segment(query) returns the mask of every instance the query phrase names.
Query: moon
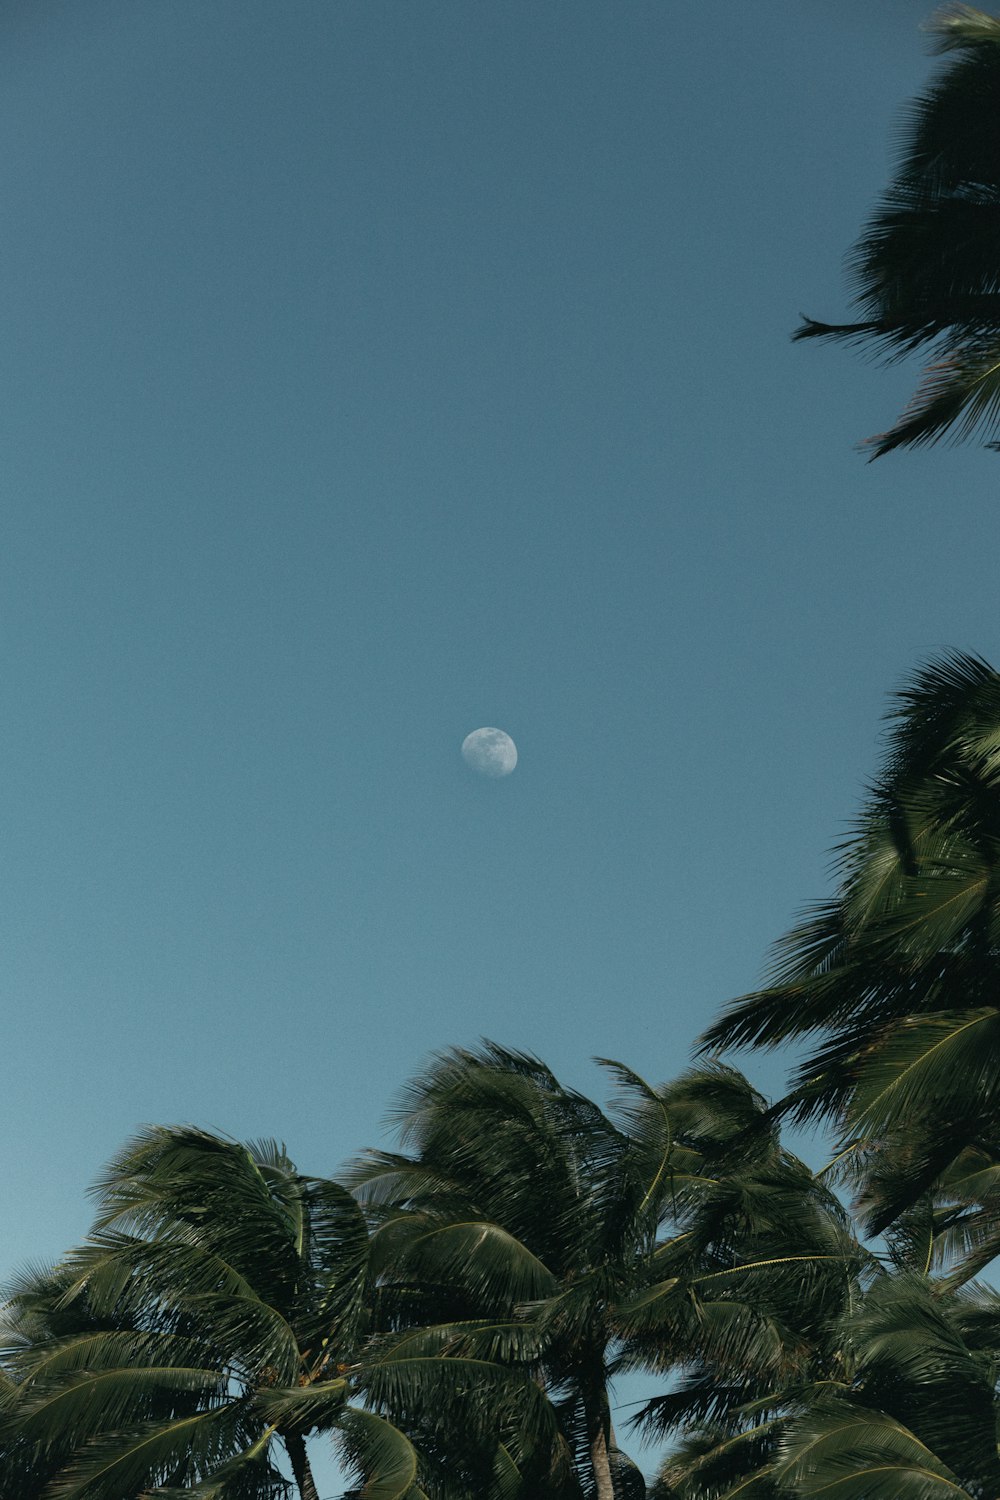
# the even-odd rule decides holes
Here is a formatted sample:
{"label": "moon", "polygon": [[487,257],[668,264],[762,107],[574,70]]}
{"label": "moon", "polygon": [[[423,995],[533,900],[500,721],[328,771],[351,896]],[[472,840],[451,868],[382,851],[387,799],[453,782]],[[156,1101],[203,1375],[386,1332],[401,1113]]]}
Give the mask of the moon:
{"label": "moon", "polygon": [[516,767],[518,756],[516,745],[510,736],[500,729],[492,727],[481,727],[470,733],[463,742],[461,752],[468,765],[481,774],[494,779],[508,776]]}

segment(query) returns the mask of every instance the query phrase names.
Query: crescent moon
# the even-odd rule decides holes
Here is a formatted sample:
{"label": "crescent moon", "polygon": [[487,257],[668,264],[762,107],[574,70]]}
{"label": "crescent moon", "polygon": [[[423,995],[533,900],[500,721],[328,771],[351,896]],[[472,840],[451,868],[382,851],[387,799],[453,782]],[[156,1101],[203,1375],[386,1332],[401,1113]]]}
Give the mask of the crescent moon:
{"label": "crescent moon", "polygon": [[463,742],[461,752],[467,764],[480,774],[493,778],[499,778],[509,775],[516,767],[518,755],[515,743],[507,733],[495,727],[481,727],[470,733]]}

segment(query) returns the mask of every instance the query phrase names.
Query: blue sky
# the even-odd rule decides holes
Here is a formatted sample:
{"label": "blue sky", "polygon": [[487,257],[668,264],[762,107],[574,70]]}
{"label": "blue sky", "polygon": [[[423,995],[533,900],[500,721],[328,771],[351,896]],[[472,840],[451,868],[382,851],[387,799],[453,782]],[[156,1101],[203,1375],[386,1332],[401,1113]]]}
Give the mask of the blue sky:
{"label": "blue sky", "polygon": [[[1,487],[0,928],[5,1058],[2,1265],[53,1257],[87,1229],[86,1184],[139,1123],[190,1121],[242,1137],[280,1136],[303,1169],[322,1174],[381,1137],[385,1107],[430,1050],[487,1036],[537,1052],[575,1086],[600,1090],[592,1055],[616,1056],[658,1081],[679,1072],[708,1018],[758,979],[769,945],[827,885],[827,857],[876,767],[885,694],[930,653],[954,646],[996,658],[996,454],[948,448],[866,464],[853,446],[897,415],[915,372],[788,340],[801,312],[835,320],[848,310],[841,261],[888,172],[900,108],[928,76],[923,2],[702,7],[656,2],[298,0],[7,1],[0,18]],[[475,778],[459,755],[464,736],[483,723],[511,733],[521,760],[504,781]],[[781,1060],[749,1057],[746,1070],[770,1093],[781,1087]]]}

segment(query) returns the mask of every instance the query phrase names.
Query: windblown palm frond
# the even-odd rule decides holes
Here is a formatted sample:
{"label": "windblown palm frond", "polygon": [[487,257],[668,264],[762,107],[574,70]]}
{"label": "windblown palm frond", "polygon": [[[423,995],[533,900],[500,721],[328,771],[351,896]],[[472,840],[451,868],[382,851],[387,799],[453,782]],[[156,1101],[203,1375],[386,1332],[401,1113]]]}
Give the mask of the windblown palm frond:
{"label": "windblown palm frond", "polygon": [[852,1500],[861,1492],[875,1500],[957,1500],[961,1495],[973,1500],[973,1493],[963,1487],[955,1474],[903,1424],[888,1415],[846,1402],[832,1402],[819,1406],[796,1426],[774,1475],[778,1487],[805,1499],[822,1494],[833,1500]]}
{"label": "windblown palm frond", "polygon": [[1000,21],[969,6],[956,6],[940,15],[934,27],[940,50],[956,54],[929,89],[915,101],[905,122],[903,151],[898,171],[854,250],[851,266],[861,320],[844,325],[805,320],[795,337],[845,339],[894,358],[929,345],[932,357],[912,403],[892,429],[868,442],[874,457],[901,447],[932,443],[949,433],[960,440],[977,432],[996,433],[1000,419],[1000,201],[1000,127],[994,106],[1000,82]]}
{"label": "windblown palm frond", "polygon": [[964,1153],[973,1151],[978,1165],[960,1188],[957,1174],[941,1200],[931,1260],[938,1266],[945,1251],[962,1253],[962,1224],[968,1230],[971,1276],[986,1263],[981,1254],[994,1239],[995,1197],[991,1173],[1000,1141],[1000,676],[980,658],[954,655],[925,667],[897,697],[886,764],[853,836],[839,851],[840,891],[778,948],[770,987],[735,1003],[706,1034],[704,1046],[767,1045],[818,1034],[821,1040],[798,1067],[782,1109],[803,1118],[827,1116],[840,1124],[844,1167],[860,1189],[870,1228],[880,1231],[921,1203]]}
{"label": "windblown palm frond", "polygon": [[679,1427],[685,1436],[664,1463],[654,1494],[658,1500],[714,1500],[748,1494],[786,1500],[832,1494],[848,1497],[874,1495],[883,1500],[945,1500],[945,1496],[994,1494],[1000,1477],[996,1445],[997,1295],[977,1290],[956,1295],[933,1288],[923,1276],[882,1273],[852,1295],[828,1328],[828,1338],[816,1347],[803,1380],[778,1380],[749,1400],[740,1382],[713,1388],[706,1374],[688,1380],[661,1402],[657,1416],[664,1427]]}

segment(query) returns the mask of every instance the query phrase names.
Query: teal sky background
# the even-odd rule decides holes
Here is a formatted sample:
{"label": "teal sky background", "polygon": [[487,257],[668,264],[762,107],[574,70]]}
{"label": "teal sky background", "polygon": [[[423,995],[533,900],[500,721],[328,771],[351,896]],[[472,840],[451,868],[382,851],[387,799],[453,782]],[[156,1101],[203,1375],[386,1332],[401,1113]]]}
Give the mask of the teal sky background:
{"label": "teal sky background", "polygon": [[[836,320],[848,311],[842,259],[888,173],[901,108],[929,76],[923,0],[692,7],[669,0],[411,0],[7,0],[0,14],[0,364],[0,757],[0,928],[6,1130],[0,1266],[54,1257],[87,1229],[86,1184],[140,1123],[189,1121],[241,1137],[279,1136],[303,1170],[323,1174],[380,1139],[385,1108],[431,1050],[488,1036],[538,1053],[571,1084],[599,1093],[593,1055],[618,1057],[658,1082],[684,1069],[695,1037],[724,1002],[756,984],[769,946],[828,884],[828,858],[876,767],[886,694],[931,653],[953,646],[996,658],[997,455],[967,446],[865,462],[853,446],[898,414],[916,374],[788,340],[801,312]],[[484,723],[511,733],[521,760],[505,781],[476,779],[459,756],[463,737]],[[745,1068],[768,1093],[781,1088],[783,1061],[749,1056]]]}

